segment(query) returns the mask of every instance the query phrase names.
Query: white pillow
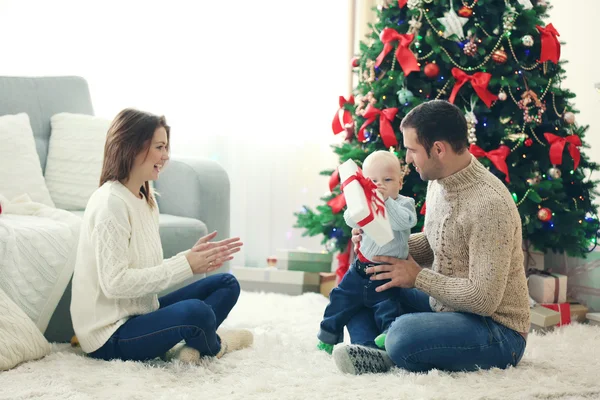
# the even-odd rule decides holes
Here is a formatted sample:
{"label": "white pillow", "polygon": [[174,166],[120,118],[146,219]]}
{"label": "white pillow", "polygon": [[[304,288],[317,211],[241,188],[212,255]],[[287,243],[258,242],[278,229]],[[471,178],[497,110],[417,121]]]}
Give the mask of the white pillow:
{"label": "white pillow", "polygon": [[102,168],[103,156],[106,137],[111,121],[103,118],[80,114],[60,113],[51,117],[51,132],[45,177],[48,188],[56,207],[71,211],[84,210],[91,195],[99,186],[99,181]]}
{"label": "white pillow", "polygon": [[49,354],[51,350],[51,346],[29,317],[12,301],[4,291],[0,287],[0,371],[8,370],[23,362],[39,359]]}
{"label": "white pillow", "polygon": [[28,194],[33,201],[54,207],[50,194],[44,180],[39,158],[36,149],[33,133],[28,115],[24,112],[14,115],[0,116],[0,190],[5,197],[12,199],[23,194]]}

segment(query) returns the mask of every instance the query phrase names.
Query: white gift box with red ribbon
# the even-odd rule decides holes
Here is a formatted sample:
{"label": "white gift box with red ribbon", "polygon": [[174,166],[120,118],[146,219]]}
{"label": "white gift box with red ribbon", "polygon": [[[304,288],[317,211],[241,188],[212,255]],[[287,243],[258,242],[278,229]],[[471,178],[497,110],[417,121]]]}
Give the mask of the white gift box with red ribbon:
{"label": "white gift box with red ribbon", "polygon": [[383,246],[393,240],[394,236],[388,219],[384,201],[382,195],[378,192],[375,184],[368,178],[364,177],[361,170],[353,160],[349,159],[338,167],[342,188],[346,201],[349,218],[362,228],[365,233],[379,246]]}

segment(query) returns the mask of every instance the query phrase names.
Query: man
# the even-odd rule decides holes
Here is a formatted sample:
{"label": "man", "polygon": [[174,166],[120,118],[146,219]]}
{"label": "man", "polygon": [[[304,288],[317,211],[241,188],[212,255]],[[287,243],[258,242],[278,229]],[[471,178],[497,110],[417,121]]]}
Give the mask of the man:
{"label": "man", "polygon": [[[478,369],[501,368],[518,364],[524,352],[530,321],[528,294],[523,262],[521,220],[513,199],[504,184],[468,152],[467,125],[462,112],[455,106],[445,101],[436,100],[424,103],[410,111],[401,123],[407,163],[412,164],[422,179],[429,181],[426,198],[426,211],[424,232],[411,235],[409,243],[410,256],[406,261],[390,257],[375,257],[378,264],[366,269],[372,280],[390,280],[377,290],[400,287],[398,298],[401,315],[391,324],[385,342],[385,351],[376,348],[372,341],[378,334],[371,310],[364,310],[349,322],[348,329],[353,344],[335,348],[333,356],[340,371],[353,374],[385,372],[395,365],[408,371],[423,372],[433,369],[452,371],[470,371]],[[360,230],[353,230],[353,243],[360,241]]]}

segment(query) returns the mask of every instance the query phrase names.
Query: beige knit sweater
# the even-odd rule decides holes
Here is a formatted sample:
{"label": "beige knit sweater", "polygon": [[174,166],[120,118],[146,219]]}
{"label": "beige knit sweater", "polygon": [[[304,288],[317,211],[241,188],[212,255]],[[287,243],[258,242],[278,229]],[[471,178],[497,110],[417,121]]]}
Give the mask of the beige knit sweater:
{"label": "beige knit sweater", "polygon": [[424,268],[417,277],[415,286],[430,295],[430,305],[436,311],[463,311],[491,317],[499,323],[519,332],[528,332],[530,323],[527,287],[522,246],[521,220],[515,203],[505,185],[473,157],[468,167],[446,178],[430,182],[427,191],[425,225],[424,232],[412,235],[409,242],[410,253],[421,266],[431,265],[430,269]]}

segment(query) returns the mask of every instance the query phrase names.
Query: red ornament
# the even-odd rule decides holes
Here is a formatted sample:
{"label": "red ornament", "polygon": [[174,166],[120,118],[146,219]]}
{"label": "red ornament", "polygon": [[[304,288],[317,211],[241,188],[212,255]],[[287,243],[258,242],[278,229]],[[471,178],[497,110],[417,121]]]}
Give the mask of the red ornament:
{"label": "red ornament", "polygon": [[492,57],[491,57],[496,63],[501,64],[505,63],[506,62],[508,58],[507,54],[504,49],[505,48],[500,48],[492,53]]}
{"label": "red ornament", "polygon": [[359,67],[359,58],[357,57],[353,57],[351,60],[351,64],[353,68],[355,68]]}
{"label": "red ornament", "polygon": [[552,216],[552,211],[548,208],[544,208],[546,207],[539,209],[538,213],[537,214],[538,219],[543,222],[547,222],[551,220]]}
{"label": "red ornament", "polygon": [[533,140],[530,138],[529,138],[524,141],[524,145],[527,147],[531,147],[533,143]]}
{"label": "red ornament", "polygon": [[440,69],[438,65],[434,63],[428,63],[424,68],[424,72],[427,77],[432,79],[437,77],[439,75]]}
{"label": "red ornament", "polygon": [[459,9],[458,14],[459,15],[462,17],[467,18],[471,17],[473,14],[473,9],[466,6],[464,6]]}

